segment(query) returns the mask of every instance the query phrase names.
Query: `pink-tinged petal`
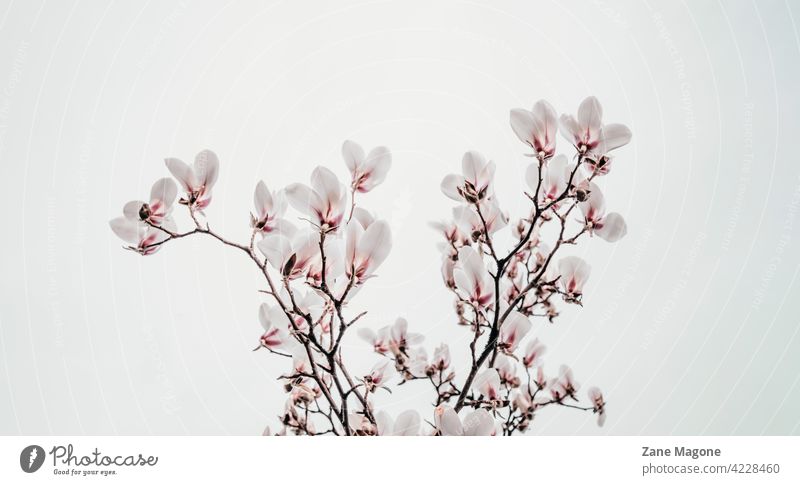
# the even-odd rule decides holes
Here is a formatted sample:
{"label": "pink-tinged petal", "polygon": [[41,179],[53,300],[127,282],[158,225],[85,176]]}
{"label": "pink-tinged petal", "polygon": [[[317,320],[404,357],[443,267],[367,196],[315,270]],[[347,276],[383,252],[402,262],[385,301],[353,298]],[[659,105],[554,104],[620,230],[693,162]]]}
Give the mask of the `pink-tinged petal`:
{"label": "pink-tinged petal", "polygon": [[490,436],[494,434],[496,425],[494,420],[489,413],[489,412],[484,409],[478,409],[473,411],[464,418],[464,435],[469,436]]}
{"label": "pink-tinged petal", "polygon": [[373,330],[368,328],[362,327],[357,330],[357,334],[360,338],[373,345],[377,342],[377,334]]}
{"label": "pink-tinged petal", "polygon": [[627,234],[627,226],[623,216],[615,212],[613,212],[606,215],[602,222],[602,225],[594,230],[594,234],[595,234],[606,241],[612,243],[619,240]]}
{"label": "pink-tinged petal", "polygon": [[275,219],[269,226],[265,226],[264,231],[269,234],[280,234],[285,236],[290,239],[294,237],[297,232],[296,226],[290,222],[284,219]]}
{"label": "pink-tinged petal", "polygon": [[588,279],[591,272],[591,266],[582,259],[576,256],[568,256],[560,260],[558,267],[561,276],[559,282],[566,293],[573,295],[578,295],[582,293],[582,288]]}
{"label": "pink-tinged petal", "polygon": [[475,184],[479,183],[484,174],[487,163],[486,159],[480,152],[474,151],[469,151],[464,154],[462,158],[462,172],[466,180]]}
{"label": "pink-tinged petal", "polygon": [[461,436],[464,434],[464,430],[458,415],[453,408],[447,405],[440,405],[434,409],[434,421],[437,428],[442,436]]}
{"label": "pink-tinged petal", "polygon": [[530,367],[539,365],[541,357],[546,351],[546,346],[540,343],[539,339],[537,338],[528,343],[526,347],[525,354],[522,360],[524,367]]}
{"label": "pink-tinged petal", "polygon": [[464,201],[463,197],[459,194],[458,187],[464,186],[464,177],[454,174],[448,174],[442,181],[440,186],[443,193],[450,199],[460,202]]}
{"label": "pink-tinged petal", "polygon": [[543,144],[541,148],[545,149],[551,156],[555,148],[555,139],[558,127],[558,123],[557,114],[554,108],[545,100],[539,100],[533,105],[532,113],[540,133],[540,142]]}
{"label": "pink-tinged petal", "polygon": [[594,223],[602,220],[605,216],[605,200],[601,190],[596,184],[590,183],[588,187],[589,189],[589,194],[588,199],[578,204],[580,209],[584,216],[585,221],[588,223]]}
{"label": "pink-tinged petal", "polygon": [[496,369],[490,368],[492,369],[486,369],[477,375],[472,385],[473,389],[474,389],[485,397],[490,400],[497,400],[499,397],[501,382],[500,377]]}
{"label": "pink-tinged petal", "polygon": [[531,329],[531,322],[526,316],[514,310],[505,320],[500,328],[500,341],[506,346],[506,350],[513,352],[521,341]]}
{"label": "pink-tinged petal", "polygon": [[364,164],[364,170],[363,179],[357,188],[361,192],[368,192],[385,180],[391,167],[392,159],[391,154],[388,148],[381,146],[370,151]]}
{"label": "pink-tinged petal", "polygon": [[314,169],[311,175],[311,187],[327,205],[329,208],[337,204],[341,197],[342,192],[342,187],[338,179],[334,173],[325,167],[319,166]]}
{"label": "pink-tinged petal", "polygon": [[298,183],[294,183],[287,187],[285,191],[288,202],[294,209],[312,218],[313,220],[318,222],[323,215],[324,208],[324,204],[319,195],[306,185]]}
{"label": "pink-tinged petal", "polygon": [[588,96],[580,105],[578,111],[578,122],[580,125],[582,130],[586,130],[592,138],[596,139],[602,126],[602,108],[598,100],[593,96]]}
{"label": "pink-tinged petal", "polygon": [[142,224],[126,217],[119,217],[110,221],[109,224],[113,232],[124,241],[134,245],[138,245],[140,241],[140,237],[143,232]]}
{"label": "pink-tinged petal", "polygon": [[454,271],[454,277],[457,288],[466,294],[469,299],[480,306],[486,306],[494,299],[494,288],[489,274],[482,259],[472,247],[465,246],[460,248],[458,254],[459,260],[457,268]]}
{"label": "pink-tinged petal", "polygon": [[191,167],[182,161],[176,158],[168,158],[164,160],[167,168],[178,181],[186,192],[192,192],[197,188],[199,184]]}
{"label": "pink-tinged petal", "polygon": [[574,145],[577,144],[580,139],[580,127],[577,121],[574,117],[570,115],[562,114],[559,120],[559,126],[563,137],[570,143]]}
{"label": "pink-tinged petal", "polygon": [[123,206],[123,213],[124,217],[133,221],[141,221],[140,211],[145,202],[136,200],[137,201],[131,201],[127,203]]}
{"label": "pink-tinged petal", "polygon": [[366,154],[360,144],[350,140],[348,140],[343,143],[342,150],[342,155],[346,165],[353,177],[357,177],[362,171]]}
{"label": "pink-tinged petal", "polygon": [[356,221],[352,221],[345,227],[345,237],[346,241],[345,256],[346,266],[345,270],[347,275],[351,275],[357,262],[357,254],[358,246],[363,235],[364,230],[360,223]]}
{"label": "pink-tinged petal", "polygon": [[285,236],[277,234],[268,236],[258,242],[257,247],[262,252],[269,263],[278,271],[282,271],[284,263],[288,260],[293,253],[293,248],[289,239]]}
{"label": "pink-tinged petal", "polygon": [[353,211],[353,219],[360,223],[363,228],[366,229],[375,221],[375,216],[365,209],[361,207],[355,207]]}
{"label": "pink-tinged petal", "polygon": [[385,411],[381,410],[374,414],[376,423],[377,433],[380,436],[387,436],[391,434],[394,424],[390,416]]}
{"label": "pink-tinged petal", "polygon": [[219,161],[217,155],[213,152],[209,150],[204,150],[196,155],[194,163],[194,171],[198,181],[205,189],[205,191],[210,191],[217,180],[219,169]]}
{"label": "pink-tinged petal", "polygon": [[613,150],[629,143],[633,135],[627,126],[620,124],[607,124],[602,129],[602,136],[599,149],[603,155]]}
{"label": "pink-tinged petal", "polygon": [[357,257],[368,264],[367,272],[366,276],[373,273],[376,268],[385,260],[389,253],[392,245],[391,238],[391,230],[389,224],[384,221],[377,221],[367,228],[360,240],[356,251]]}
{"label": "pink-tinged petal", "polygon": [[151,189],[150,200],[151,206],[156,203],[160,203],[164,206],[160,213],[163,214],[168,213],[174,202],[177,196],[177,187],[174,181],[169,178],[161,178],[154,183]]}
{"label": "pink-tinged petal", "polygon": [[398,415],[394,424],[393,431],[393,435],[398,436],[415,436],[419,434],[421,419],[416,410],[407,410]]}
{"label": "pink-tinged petal", "polygon": [[273,207],[273,197],[265,183],[263,181],[259,181],[254,192],[254,202],[257,214],[259,218],[263,218],[272,213]]}
{"label": "pink-tinged petal", "polygon": [[270,306],[266,303],[262,303],[259,308],[259,321],[263,329],[263,330],[267,331],[271,329],[273,324],[270,314]]}
{"label": "pink-tinged petal", "polygon": [[524,109],[513,109],[510,113],[510,123],[513,131],[520,140],[533,148],[534,142],[533,134],[535,127],[535,121],[532,113]]}

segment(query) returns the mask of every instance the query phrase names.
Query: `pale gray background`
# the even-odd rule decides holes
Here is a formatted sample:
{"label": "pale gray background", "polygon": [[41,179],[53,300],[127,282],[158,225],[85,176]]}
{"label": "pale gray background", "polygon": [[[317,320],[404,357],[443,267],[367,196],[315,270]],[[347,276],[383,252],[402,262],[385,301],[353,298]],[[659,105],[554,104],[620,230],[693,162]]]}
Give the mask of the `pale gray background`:
{"label": "pale gray background", "polygon": [[[589,415],[558,410],[541,413],[534,432],[550,434],[798,434],[800,422],[797,251],[800,168],[798,161],[800,49],[794,18],[800,14],[797,2],[478,2],[46,2],[31,0],[0,3],[0,202],[3,224],[0,252],[0,434],[256,434],[275,420],[285,397],[272,377],[286,365],[265,353],[250,351],[257,341],[258,278],[244,256],[206,240],[185,240],[147,259],[125,251],[106,225],[129,199],[145,197],[153,180],[166,174],[163,157],[190,158],[203,147],[215,149],[223,164],[209,216],[213,227],[233,238],[245,239],[253,186],[261,177],[273,188],[306,178],[320,162],[345,175],[338,148],[345,138],[392,147],[395,164],[386,183],[362,200],[392,222],[396,248],[353,309],[372,309],[362,324],[377,327],[401,314],[428,337],[428,348],[445,339],[454,347],[465,345],[466,333],[453,325],[448,294],[441,286],[435,236],[425,223],[447,215],[450,204],[438,191],[440,177],[458,168],[463,150],[478,149],[497,161],[501,193],[522,190],[523,148],[508,127],[508,111],[547,97],[559,111],[573,112],[586,94],[599,96],[609,121],[626,122],[634,132],[634,142],[620,152],[611,176],[604,180],[609,206],[627,216],[629,236],[615,246],[596,239],[577,249],[594,267],[582,312],[567,311],[557,325],[535,329],[549,347],[547,366],[571,363],[580,382],[598,384],[607,394],[610,418],[602,430]],[[414,383],[392,397],[391,413],[428,401],[427,388]],[[346,349],[362,372],[374,362],[359,339],[351,338]],[[519,216],[523,199],[508,195],[505,207]]]}

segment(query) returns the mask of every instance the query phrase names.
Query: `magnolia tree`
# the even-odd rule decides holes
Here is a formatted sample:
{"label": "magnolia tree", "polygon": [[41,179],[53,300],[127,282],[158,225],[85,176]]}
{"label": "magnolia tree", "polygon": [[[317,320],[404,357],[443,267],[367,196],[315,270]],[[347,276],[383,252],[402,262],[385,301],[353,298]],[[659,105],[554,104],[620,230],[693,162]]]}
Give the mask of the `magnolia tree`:
{"label": "magnolia tree", "polygon": [[[358,204],[358,194],[369,192],[384,181],[391,166],[391,153],[384,146],[366,152],[358,144],[346,140],[341,152],[351,176],[346,186],[327,167],[316,167],[308,185],[296,183],[272,192],[263,181],[256,184],[249,242],[238,243],[225,238],[210,227],[204,212],[211,201],[220,162],[210,150],[199,153],[191,165],[170,157],[165,164],[179,184],[167,177],[154,182],[149,201],[131,201],[123,207],[123,216],[110,221],[111,228],[134,252],[149,256],[169,242],[195,235],[210,237],[247,255],[263,276],[265,301],[257,311],[263,331],[256,347],[288,361],[280,378],[288,395],[275,434],[334,435],[509,435],[528,430],[534,417],[548,407],[561,406],[594,413],[601,427],[606,417],[604,395],[593,386],[582,401],[570,368],[563,364],[556,374],[547,375],[541,362],[546,346],[536,338],[525,339],[535,319],[553,324],[562,305],[581,305],[591,266],[579,257],[558,255],[561,249],[593,236],[612,243],[625,235],[626,225],[621,215],[607,211],[597,179],[610,173],[613,151],[629,142],[632,133],[622,124],[603,124],[601,106],[593,96],[583,100],[576,115],[558,115],[547,101],[538,101],[531,110],[517,109],[510,111],[511,128],[531,152],[525,178],[530,209],[510,224],[492,184],[496,165],[475,151],[464,154],[460,174],[447,175],[441,183],[442,192],[455,203],[450,221],[432,224],[441,234],[442,279],[454,299],[454,323],[469,332],[468,361],[453,362],[447,342],[427,353],[421,334],[410,332],[404,318],[375,331],[358,324],[367,312],[351,313],[352,302],[391,252],[391,227]],[[417,380],[431,389],[431,410],[409,410],[393,417],[373,405],[372,395]],[[355,372],[342,356],[342,344],[351,329],[370,344],[378,359],[369,372]],[[172,217],[176,201],[187,210],[193,228],[179,231]],[[556,136],[559,129],[572,154],[556,154]],[[497,235],[510,226],[511,244],[501,244]],[[287,216],[288,205],[299,213],[299,218]]]}

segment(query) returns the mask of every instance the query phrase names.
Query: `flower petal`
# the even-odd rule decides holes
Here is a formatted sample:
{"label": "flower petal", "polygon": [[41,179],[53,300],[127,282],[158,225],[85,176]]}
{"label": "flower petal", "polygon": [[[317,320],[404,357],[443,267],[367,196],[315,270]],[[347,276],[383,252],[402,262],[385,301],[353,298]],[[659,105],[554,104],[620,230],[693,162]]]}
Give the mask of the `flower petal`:
{"label": "flower petal", "polygon": [[209,150],[203,150],[196,155],[194,163],[194,171],[198,181],[208,191],[212,188],[218,178],[219,166],[219,161],[217,155],[213,152]]}
{"label": "flower petal", "polygon": [[393,431],[393,435],[400,436],[415,436],[419,434],[421,419],[416,410],[407,410],[398,415],[394,424]]}
{"label": "flower petal", "polygon": [[342,155],[346,165],[353,176],[361,172],[365,157],[365,153],[361,145],[351,140],[347,140],[343,143],[342,150]]}
{"label": "flower petal", "polygon": [[166,158],[165,163],[168,169],[181,185],[185,191],[190,192],[194,190],[199,184],[191,167],[184,162],[176,158]]}
{"label": "flower petal", "polygon": [[619,213],[613,212],[606,215],[600,228],[595,229],[594,233],[607,242],[615,242],[619,240],[627,234],[627,227],[624,218]]}

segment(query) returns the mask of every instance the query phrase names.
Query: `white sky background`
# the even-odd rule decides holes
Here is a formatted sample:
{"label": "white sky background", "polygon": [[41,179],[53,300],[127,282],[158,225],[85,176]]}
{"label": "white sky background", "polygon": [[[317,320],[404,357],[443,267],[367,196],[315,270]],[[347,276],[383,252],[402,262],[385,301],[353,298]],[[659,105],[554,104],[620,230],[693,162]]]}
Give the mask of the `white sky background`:
{"label": "white sky background", "polygon": [[[190,161],[201,148],[214,149],[221,159],[221,174],[208,215],[213,229],[245,242],[254,185],[261,178],[273,189],[306,178],[321,163],[345,177],[339,146],[350,137],[368,148],[381,144],[391,147],[395,162],[386,183],[360,200],[392,224],[395,247],[376,278],[355,298],[352,311],[371,310],[363,324],[378,328],[401,315],[426,336],[429,351],[442,340],[466,348],[468,332],[455,326],[450,297],[440,282],[436,236],[426,222],[448,216],[451,204],[438,190],[442,176],[459,169],[463,151],[479,149],[498,164],[496,183],[504,206],[516,218],[524,212],[524,148],[509,129],[508,111],[546,97],[560,112],[574,112],[583,97],[594,93],[605,107],[605,120],[626,123],[635,134],[632,144],[620,150],[611,175],[602,180],[609,209],[625,214],[630,232],[614,246],[596,238],[574,249],[594,266],[581,311],[566,311],[555,326],[534,325],[548,349],[546,367],[571,364],[580,383],[602,387],[610,404],[607,426],[598,430],[591,415],[548,409],[536,419],[534,434],[798,434],[800,400],[796,238],[800,185],[796,148],[800,46],[793,19],[800,11],[790,3],[710,2],[592,2],[564,5],[559,2],[405,2],[143,3],[5,1],[0,6],[0,200],[5,222],[0,254],[0,434],[258,434],[282,410],[284,395],[274,378],[287,364],[264,352],[256,352],[260,280],[244,255],[205,239],[183,240],[146,259],[125,251],[106,225],[126,201],[146,196],[154,180],[168,174],[162,160],[169,155]],[[426,403],[432,396],[423,384],[409,384],[387,400],[390,414]],[[355,373],[367,371],[375,360],[354,333],[345,345]]]}

